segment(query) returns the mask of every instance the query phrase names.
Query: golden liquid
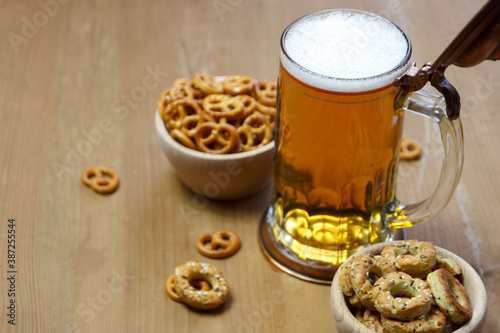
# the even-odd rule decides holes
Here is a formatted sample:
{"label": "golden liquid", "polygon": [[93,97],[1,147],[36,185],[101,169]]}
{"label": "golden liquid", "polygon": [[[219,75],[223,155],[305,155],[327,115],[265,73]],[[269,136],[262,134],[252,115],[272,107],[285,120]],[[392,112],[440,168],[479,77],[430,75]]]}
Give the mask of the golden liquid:
{"label": "golden liquid", "polygon": [[298,81],[281,67],[279,79],[279,92],[280,96],[277,147],[275,162],[274,224],[272,228],[276,239],[304,260],[309,259],[325,262],[338,266],[349,256],[368,244],[389,240],[392,234],[383,219],[384,212],[394,199],[397,157],[403,126],[403,112],[394,109],[395,88],[390,86],[374,91],[359,93],[334,93],[314,88]]}

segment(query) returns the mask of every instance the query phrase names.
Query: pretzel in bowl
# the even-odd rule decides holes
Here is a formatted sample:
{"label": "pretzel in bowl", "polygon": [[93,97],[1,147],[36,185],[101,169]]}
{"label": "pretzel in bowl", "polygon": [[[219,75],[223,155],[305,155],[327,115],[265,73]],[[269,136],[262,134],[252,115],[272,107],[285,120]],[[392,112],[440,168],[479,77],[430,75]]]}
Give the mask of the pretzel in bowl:
{"label": "pretzel in bowl", "polygon": [[212,258],[224,258],[228,257],[232,255],[239,249],[240,245],[240,240],[238,236],[234,232],[227,230],[222,230],[216,232],[204,234],[198,237],[196,243],[196,247],[199,252],[205,256]]}
{"label": "pretzel in bowl", "polygon": [[[163,92],[157,104],[157,109],[170,135],[179,143],[189,148],[208,153],[221,154],[244,152],[261,147],[271,142],[276,124],[276,84],[269,81],[257,81],[245,75],[233,75],[223,78],[202,74],[196,74],[192,81],[184,78],[175,79],[173,86]],[[237,136],[233,135],[233,130],[226,125],[232,126],[237,132]],[[212,128],[212,136],[210,132],[207,128]],[[223,135],[214,135],[220,131]],[[212,124],[202,126],[205,122]]]}
{"label": "pretzel in bowl", "polygon": [[262,104],[269,106],[276,106],[277,90],[277,83],[269,81],[263,80],[257,82],[254,87],[254,92],[257,97],[257,100]]}
{"label": "pretzel in bowl", "polygon": [[113,192],[117,189],[119,184],[119,180],[114,170],[110,168],[103,166],[97,166],[88,168],[83,171],[81,176],[83,183],[92,188],[96,192],[103,194],[108,194]]}
{"label": "pretzel in bowl", "polygon": [[232,75],[226,77],[223,81],[223,88],[225,93],[232,95],[236,95],[247,94],[251,92],[254,82],[254,81],[251,77],[242,75]]}
{"label": "pretzel in bowl", "polygon": [[201,151],[214,154],[223,154],[231,152],[239,144],[240,140],[236,130],[233,125],[222,123],[221,124],[210,122],[204,122],[197,130],[194,136],[196,147]]}
{"label": "pretzel in bowl", "polygon": [[[182,302],[193,308],[203,310],[212,310],[222,306],[227,298],[229,290],[229,286],[221,271],[213,265],[206,263],[201,263],[197,261],[188,261],[185,263],[175,268],[175,272],[173,280],[175,293],[181,298]],[[189,283],[194,280],[204,280],[210,285],[211,289],[207,291],[198,290]]]}

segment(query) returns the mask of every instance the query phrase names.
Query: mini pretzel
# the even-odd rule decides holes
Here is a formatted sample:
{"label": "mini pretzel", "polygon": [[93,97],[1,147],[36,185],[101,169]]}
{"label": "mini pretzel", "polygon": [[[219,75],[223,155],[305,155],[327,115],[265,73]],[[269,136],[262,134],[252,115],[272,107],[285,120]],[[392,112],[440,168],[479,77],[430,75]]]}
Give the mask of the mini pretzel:
{"label": "mini pretzel", "polygon": [[199,117],[203,117],[202,111],[199,105],[194,99],[190,98],[183,98],[175,100],[168,105],[165,112],[163,119],[169,130],[173,128],[181,128],[183,119],[187,116],[195,114],[199,116]]}
{"label": "mini pretzel", "polygon": [[362,255],[355,257],[351,266],[350,277],[353,289],[362,305],[371,310],[376,309],[373,301],[373,280],[377,280],[378,278],[386,276],[389,272],[384,271],[383,267],[375,257],[374,255],[370,255]]}
{"label": "mini pretzel", "polygon": [[103,166],[96,166],[84,170],[81,176],[84,183],[89,186],[95,191],[102,194],[106,194],[114,192],[118,188],[119,180],[114,170]]}
{"label": "mini pretzel", "polygon": [[[174,289],[176,293],[182,300],[187,305],[197,309],[206,310],[211,310],[219,307],[223,305],[227,297],[229,290],[229,286],[221,271],[216,267],[210,264],[193,261],[189,261],[177,267],[176,266],[174,278]],[[196,290],[189,282],[195,280],[204,280],[212,287],[207,291]]]}
{"label": "mini pretzel", "polygon": [[252,96],[246,95],[238,95],[233,98],[239,100],[243,103],[242,104],[243,110],[241,116],[241,118],[245,118],[252,114],[255,110],[258,104],[256,100]]}
{"label": "mini pretzel", "polygon": [[383,277],[378,279],[373,286],[373,300],[376,308],[382,316],[400,320],[412,320],[428,313],[433,302],[433,298],[431,290],[426,282],[417,278],[413,278],[408,274],[401,272],[392,272]]}
{"label": "mini pretzel", "polygon": [[275,117],[277,114],[277,108],[274,106],[270,106],[264,105],[260,103],[257,103],[257,110],[262,113],[271,117]]}
{"label": "mini pretzel", "polygon": [[381,255],[393,263],[397,270],[400,270],[413,276],[424,277],[434,266],[436,262],[436,251],[434,245],[430,242],[420,242],[417,240],[410,240],[401,242],[394,245],[389,245],[382,250]]}
{"label": "mini pretzel", "polygon": [[198,149],[207,153],[222,154],[232,151],[240,142],[236,129],[231,125],[223,123],[224,124],[220,124],[209,122],[204,122],[198,129],[195,134],[194,138]]}
{"label": "mini pretzel", "polygon": [[276,106],[277,90],[277,86],[276,82],[266,81],[260,81],[255,84],[254,88],[254,92],[259,102],[267,106]]}
{"label": "mini pretzel", "polygon": [[223,117],[229,119],[235,119],[240,118],[243,113],[243,104],[242,100],[235,98],[230,97],[226,95],[220,94],[213,94],[206,96],[202,103],[204,111],[208,113],[211,117],[219,118]]}
{"label": "mini pretzel", "polygon": [[246,94],[250,93],[253,87],[254,80],[250,77],[242,75],[234,75],[226,77],[223,81],[224,92],[231,95],[235,95]]}
{"label": "mini pretzel", "polygon": [[186,85],[179,85],[181,84],[175,85],[174,83],[174,85],[169,91],[169,95],[172,101],[179,99],[188,98],[194,99],[194,92],[192,88],[190,86]]}
{"label": "mini pretzel", "polygon": [[403,321],[387,318],[383,316],[380,317],[382,325],[390,332],[399,332],[408,333],[412,332],[421,333],[425,332],[428,333],[442,333],[446,323],[446,318],[443,313],[436,308],[432,308],[429,313],[425,314],[420,318],[414,320],[408,321]]}
{"label": "mini pretzel", "polygon": [[400,159],[405,160],[412,160],[420,158],[422,151],[422,150],[418,142],[408,139],[404,136],[401,143],[400,154]]}
{"label": "mini pretzel", "polygon": [[246,118],[242,125],[237,129],[240,139],[242,143],[242,150],[247,151],[255,149],[263,146],[270,142],[272,137],[272,132],[268,118],[258,112],[254,112],[253,114]]}
{"label": "mini pretzel", "polygon": [[199,236],[196,242],[196,247],[199,252],[204,255],[211,258],[224,258],[232,255],[239,249],[240,245],[240,240],[238,236],[233,232],[226,230],[223,230],[212,233],[209,233]]}
{"label": "mini pretzel", "polygon": [[[175,274],[171,274],[167,279],[165,284],[165,288],[168,296],[173,300],[181,303],[183,302],[180,296],[176,293],[174,283]],[[207,281],[201,280],[192,280],[194,281],[190,281],[191,286],[192,286],[196,289],[203,291],[209,291],[211,288]]]}
{"label": "mini pretzel", "polygon": [[435,298],[436,303],[441,310],[450,321],[456,324],[462,324],[472,317],[472,309],[466,292],[463,286],[451,273],[444,269],[439,269],[433,272],[432,272],[427,275],[427,281]]}
{"label": "mini pretzel", "polygon": [[222,82],[221,82],[215,78],[209,75],[202,74],[198,74],[194,76],[193,81],[196,86],[202,91],[206,94],[222,94],[223,92],[223,86]]}
{"label": "mini pretzel", "polygon": [[189,148],[196,150],[196,146],[192,139],[190,138],[188,134],[184,133],[182,130],[175,128],[170,131],[170,133],[171,137],[183,145]]}

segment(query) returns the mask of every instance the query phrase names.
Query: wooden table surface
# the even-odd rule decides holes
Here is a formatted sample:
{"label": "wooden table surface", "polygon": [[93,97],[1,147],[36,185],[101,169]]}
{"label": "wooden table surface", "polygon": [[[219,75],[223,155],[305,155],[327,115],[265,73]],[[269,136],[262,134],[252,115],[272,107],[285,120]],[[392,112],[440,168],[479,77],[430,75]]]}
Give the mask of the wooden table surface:
{"label": "wooden table surface", "polygon": [[[259,250],[257,225],[271,197],[271,187],[245,200],[199,204],[200,200],[181,184],[161,150],[154,133],[153,115],[160,93],[180,77],[192,78],[197,72],[216,75],[243,74],[264,80],[277,78],[279,38],[286,25],[308,12],[334,7],[355,8],[374,12],[392,19],[408,32],[413,44],[413,59],[418,65],[434,60],[482,5],[483,1],[463,0],[380,1],[226,0],[116,1],[22,0],[0,2],[0,143],[3,149],[0,158],[0,332],[336,332],[329,308],[329,286],[303,282],[271,267]],[[498,168],[500,161],[500,64],[487,61],[473,68],[448,68],[447,77],[460,91],[463,103],[462,118],[465,135],[465,162],[461,181],[450,204],[433,220],[407,230],[408,237],[428,240],[465,258],[483,278],[488,294],[488,315],[484,332],[499,332],[500,259],[500,204]],[[225,274],[232,290],[225,308],[211,313],[199,313],[169,299],[164,290],[165,279],[178,265],[191,258],[216,264]],[[408,117],[405,132],[423,144],[424,156],[420,161],[402,164],[398,191],[405,200],[412,201],[430,194],[437,178],[440,146],[429,122]],[[242,237],[242,247],[236,255],[225,260],[204,259],[192,245],[199,234],[224,228],[233,230]],[[95,194],[79,180],[82,169],[95,165],[114,167],[122,181],[118,190],[109,196]],[[15,229],[15,254],[8,258],[7,245]],[[8,323],[11,299],[15,301],[14,326]]]}

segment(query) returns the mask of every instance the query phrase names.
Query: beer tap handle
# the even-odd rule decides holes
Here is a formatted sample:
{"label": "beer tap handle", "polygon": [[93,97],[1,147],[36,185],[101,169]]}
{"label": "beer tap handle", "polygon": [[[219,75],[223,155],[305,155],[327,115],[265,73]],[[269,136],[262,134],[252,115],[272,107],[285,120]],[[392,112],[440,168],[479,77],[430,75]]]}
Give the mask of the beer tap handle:
{"label": "beer tap handle", "polygon": [[436,60],[432,63],[426,63],[420,70],[413,62],[406,73],[396,79],[394,84],[398,87],[406,91],[415,91],[419,90],[429,81],[433,87],[443,94],[446,102],[447,112],[447,117],[451,120],[458,119],[460,112],[460,97],[457,91],[449,81],[445,78],[444,73],[448,66],[453,65],[460,67],[471,67],[477,65],[486,60],[490,60],[495,61],[500,59],[500,1],[496,0],[489,0],[469,22]]}

